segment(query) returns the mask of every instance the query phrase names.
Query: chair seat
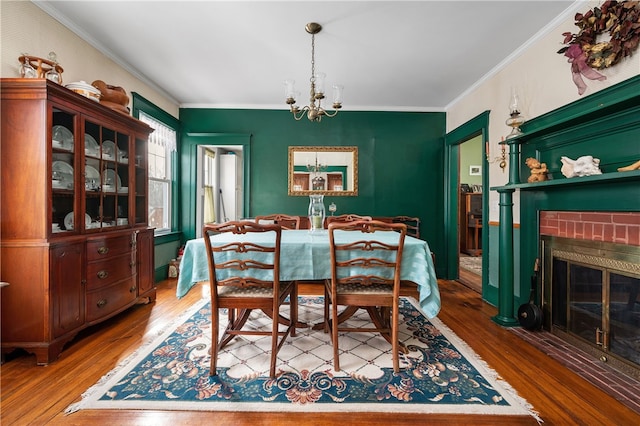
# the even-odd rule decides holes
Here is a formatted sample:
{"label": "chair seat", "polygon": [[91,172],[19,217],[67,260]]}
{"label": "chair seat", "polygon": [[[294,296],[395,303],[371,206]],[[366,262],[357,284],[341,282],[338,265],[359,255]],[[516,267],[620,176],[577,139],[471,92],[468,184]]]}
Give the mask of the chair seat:
{"label": "chair seat", "polygon": [[[266,298],[273,297],[273,287],[260,287],[252,286],[248,287],[228,286],[218,286],[218,298],[245,297],[253,297],[258,298],[262,297]],[[280,283],[280,293],[284,293],[291,284],[292,283]]]}
{"label": "chair seat", "polygon": [[337,295],[352,294],[375,295],[377,294],[382,295],[393,295],[393,287],[387,284],[374,284],[365,286],[365,285],[354,283],[348,284],[341,284],[336,287]]}

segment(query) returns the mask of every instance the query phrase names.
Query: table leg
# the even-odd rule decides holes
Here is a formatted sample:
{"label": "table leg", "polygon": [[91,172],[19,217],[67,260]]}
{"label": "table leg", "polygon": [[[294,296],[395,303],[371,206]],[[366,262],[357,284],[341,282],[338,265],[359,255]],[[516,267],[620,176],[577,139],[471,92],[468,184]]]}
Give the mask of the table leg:
{"label": "table leg", "polygon": [[[290,319],[283,316],[283,315],[279,314],[278,322],[283,325],[288,326],[290,323]],[[296,328],[306,328],[310,326],[306,323],[298,320],[296,324]],[[273,311],[269,309],[263,309],[263,311],[269,318],[273,319]]]}
{"label": "table leg", "polygon": [[[355,314],[356,311],[361,308],[365,309],[368,313],[375,327],[379,329],[386,329],[390,330],[390,307],[368,306],[347,306],[338,316],[338,324],[342,323]],[[401,342],[399,342],[399,350],[406,355],[409,351],[405,345]],[[380,332],[380,333],[391,345],[391,336],[390,332]],[[312,326],[312,330],[320,330],[324,328],[324,322]]]}

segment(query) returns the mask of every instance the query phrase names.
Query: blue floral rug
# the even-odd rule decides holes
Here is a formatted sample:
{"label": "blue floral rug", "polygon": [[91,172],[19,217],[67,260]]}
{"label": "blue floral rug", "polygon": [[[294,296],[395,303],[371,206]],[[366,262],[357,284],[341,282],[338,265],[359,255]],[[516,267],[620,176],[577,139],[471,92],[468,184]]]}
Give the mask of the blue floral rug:
{"label": "blue floral rug", "polygon": [[[378,412],[530,415],[538,418],[532,407],[478,357],[466,344],[436,318],[428,320],[414,299],[402,297],[400,339],[410,351],[401,355],[401,372],[394,374],[391,361],[390,344],[375,333],[346,333],[339,335],[341,372],[332,370],[332,349],[329,336],[321,330],[299,329],[295,337],[289,338],[279,353],[276,378],[268,378],[270,337],[254,336],[235,337],[221,353],[218,364],[218,376],[209,377],[211,339],[210,306],[207,299],[200,301],[172,326],[136,352],[83,394],[83,399],[67,408],[67,414],[83,409],[121,409],[235,411],[295,411],[316,412],[355,411]],[[299,297],[300,320],[311,325],[323,321],[322,297]],[[254,312],[250,321],[256,328],[270,324],[261,314]],[[367,314],[362,310],[349,320],[352,325],[369,320]]]}

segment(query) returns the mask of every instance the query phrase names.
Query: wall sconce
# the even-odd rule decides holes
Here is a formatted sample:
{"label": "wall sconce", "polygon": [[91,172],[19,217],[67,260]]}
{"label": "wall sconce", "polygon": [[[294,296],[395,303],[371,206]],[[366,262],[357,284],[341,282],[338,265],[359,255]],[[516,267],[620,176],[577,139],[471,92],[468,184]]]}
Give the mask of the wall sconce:
{"label": "wall sconce", "polygon": [[486,142],[486,154],[488,164],[493,164],[499,161],[499,166],[504,173],[507,164],[506,151],[506,144],[503,137],[500,143],[501,147],[501,155],[496,157],[492,160],[490,159],[489,146],[489,142]]}

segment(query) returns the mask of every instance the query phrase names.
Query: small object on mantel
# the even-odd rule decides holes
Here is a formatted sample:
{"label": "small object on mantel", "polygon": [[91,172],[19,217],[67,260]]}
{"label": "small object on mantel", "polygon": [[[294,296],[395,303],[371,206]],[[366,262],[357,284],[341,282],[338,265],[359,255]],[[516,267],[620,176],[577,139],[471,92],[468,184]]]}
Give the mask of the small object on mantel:
{"label": "small object on mantel", "polygon": [[96,80],[91,83],[95,88],[99,89],[102,95],[100,101],[100,103],[110,108],[128,115],[130,112],[128,108],[129,98],[124,88],[118,86],[110,85],[100,80]]}
{"label": "small object on mantel", "polygon": [[527,180],[529,183],[546,181],[548,178],[548,174],[547,176],[548,171],[546,163],[541,163],[535,158],[530,157],[525,160],[525,164],[531,169],[531,174]]}
{"label": "small object on mantel", "polygon": [[564,176],[568,178],[585,176],[598,175],[602,174],[601,170],[599,169],[600,159],[594,157],[589,155],[579,157],[575,160],[564,156],[561,157],[562,166],[561,171]]}
{"label": "small object on mantel", "polygon": [[617,170],[620,172],[637,170],[640,169],[640,160],[634,163],[627,166],[618,168]]}

